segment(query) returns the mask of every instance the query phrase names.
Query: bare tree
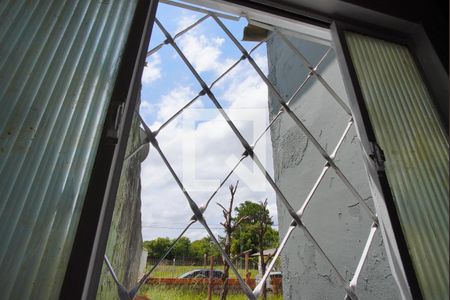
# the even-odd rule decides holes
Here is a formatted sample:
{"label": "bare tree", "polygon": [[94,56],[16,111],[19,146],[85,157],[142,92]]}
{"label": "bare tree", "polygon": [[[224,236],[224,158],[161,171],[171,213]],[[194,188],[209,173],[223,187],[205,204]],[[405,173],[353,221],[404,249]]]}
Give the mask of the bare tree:
{"label": "bare tree", "polygon": [[[222,209],[223,214],[224,218],[224,222],[220,223],[224,228],[225,234],[224,245],[224,249],[227,255],[230,256],[231,250],[232,239],[232,235],[235,230],[244,220],[248,219],[248,216],[241,217],[237,221],[234,217],[233,219],[232,215],[234,198],[239,182],[238,180],[235,185],[229,185],[230,194],[230,198],[229,205],[228,209],[221,205],[222,204],[217,203]],[[224,267],[224,282],[220,297],[221,300],[225,300],[227,296],[228,292],[228,287],[229,269],[230,267],[225,260]]]}

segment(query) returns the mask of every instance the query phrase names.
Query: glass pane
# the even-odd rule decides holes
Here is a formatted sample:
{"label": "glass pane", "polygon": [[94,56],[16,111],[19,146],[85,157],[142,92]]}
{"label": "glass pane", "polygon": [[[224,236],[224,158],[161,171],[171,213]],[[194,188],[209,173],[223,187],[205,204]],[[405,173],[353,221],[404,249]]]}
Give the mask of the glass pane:
{"label": "glass pane", "polygon": [[423,294],[426,299],[448,299],[448,266],[449,262],[448,199],[449,184],[448,155],[448,142],[429,93],[410,52],[405,46],[353,33],[347,31],[346,38],[376,137],[386,156],[386,172],[408,246]]}

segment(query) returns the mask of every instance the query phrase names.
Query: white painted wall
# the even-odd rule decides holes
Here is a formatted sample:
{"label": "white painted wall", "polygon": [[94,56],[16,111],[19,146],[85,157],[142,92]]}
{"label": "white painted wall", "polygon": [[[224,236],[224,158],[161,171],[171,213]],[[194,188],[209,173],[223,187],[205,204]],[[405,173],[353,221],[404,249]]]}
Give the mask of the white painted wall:
{"label": "white painted wall", "polygon": [[[371,221],[352,195],[335,174],[333,170],[329,170],[307,209],[303,220],[320,245],[329,256],[345,279],[350,281],[359,259],[369,233]],[[277,183],[295,209],[299,209],[317,178],[324,164],[324,160],[302,132],[287,115],[283,115],[274,125],[271,131],[275,178]],[[305,300],[343,299],[345,293],[332,270],[301,231],[296,228],[282,255],[283,287],[284,299]],[[327,151],[331,153],[346,126],[348,117],[327,91],[316,79],[312,79],[291,107]],[[400,299],[398,290],[390,271],[380,233],[378,232],[361,275],[356,294],[362,299]],[[275,37],[268,42],[269,76],[284,97],[289,98],[307,75],[307,70],[301,65],[300,61],[279,38]],[[360,146],[354,128],[352,128],[338,153],[336,161],[351,182],[373,208],[369,188],[360,152]],[[334,52],[331,52],[318,71],[346,102],[347,98]],[[290,39],[312,63],[317,62],[327,49],[323,46],[295,39]],[[280,235],[282,239],[291,219],[282,203],[277,200]],[[269,100],[269,109],[271,118],[278,112],[279,104],[271,94]]]}

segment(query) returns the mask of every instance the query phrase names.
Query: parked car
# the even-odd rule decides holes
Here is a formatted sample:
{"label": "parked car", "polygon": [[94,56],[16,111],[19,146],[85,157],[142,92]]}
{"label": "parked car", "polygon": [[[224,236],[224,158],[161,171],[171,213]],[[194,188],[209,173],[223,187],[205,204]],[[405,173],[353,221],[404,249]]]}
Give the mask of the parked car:
{"label": "parked car", "polygon": [[[178,278],[209,278],[210,274],[210,270],[208,269],[196,269],[185,273],[179,276]],[[225,276],[224,272],[222,271],[217,270],[213,270],[212,277],[215,278],[224,278]]]}
{"label": "parked car", "polygon": [[[272,271],[274,272],[270,272],[268,277],[266,280],[266,288],[269,290],[273,290],[272,280],[276,278],[282,278],[282,273],[278,271]],[[256,284],[258,284],[261,279],[261,276],[257,274],[255,278]]]}

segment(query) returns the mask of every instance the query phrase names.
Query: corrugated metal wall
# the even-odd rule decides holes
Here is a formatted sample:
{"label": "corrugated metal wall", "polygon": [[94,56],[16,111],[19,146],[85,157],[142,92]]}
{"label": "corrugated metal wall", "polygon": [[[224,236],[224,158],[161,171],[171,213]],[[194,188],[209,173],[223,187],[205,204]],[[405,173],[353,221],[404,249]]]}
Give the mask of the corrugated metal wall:
{"label": "corrugated metal wall", "polygon": [[28,1],[24,0],[0,1],[0,216],[0,299],[57,299],[63,280],[100,135],[105,115],[111,95],[121,56],[136,6],[136,1],[125,0],[103,1],[79,0]]}
{"label": "corrugated metal wall", "polygon": [[448,141],[430,96],[412,57],[409,51],[406,47],[374,38],[347,32],[346,38],[376,137],[386,156],[386,171],[402,226],[421,288],[426,299],[448,299],[449,295],[448,279],[449,268],[449,176]]}

